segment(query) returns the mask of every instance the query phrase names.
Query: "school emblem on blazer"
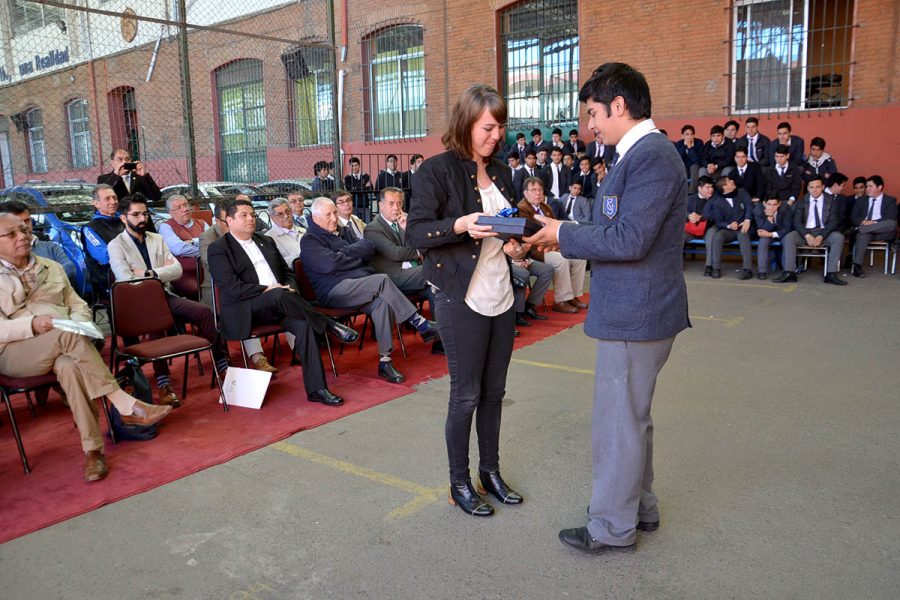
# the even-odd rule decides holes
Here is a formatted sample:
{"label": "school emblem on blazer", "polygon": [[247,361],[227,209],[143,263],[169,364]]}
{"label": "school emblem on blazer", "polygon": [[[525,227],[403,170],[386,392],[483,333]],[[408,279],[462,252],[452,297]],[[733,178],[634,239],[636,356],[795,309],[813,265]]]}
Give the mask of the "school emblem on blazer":
{"label": "school emblem on blazer", "polygon": [[618,200],[617,196],[604,195],[603,198],[602,208],[602,212],[604,216],[611,220],[617,214],[618,208]]}

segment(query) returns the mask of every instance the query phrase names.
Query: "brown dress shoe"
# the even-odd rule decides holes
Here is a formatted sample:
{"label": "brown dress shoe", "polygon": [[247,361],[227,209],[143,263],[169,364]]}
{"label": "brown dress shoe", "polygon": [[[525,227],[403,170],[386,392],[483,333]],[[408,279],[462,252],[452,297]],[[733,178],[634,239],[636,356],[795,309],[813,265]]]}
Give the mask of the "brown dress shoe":
{"label": "brown dress shoe", "polygon": [[105,462],[104,456],[100,450],[87,451],[84,476],[86,481],[90,482],[102,480],[108,473],[108,468]]}
{"label": "brown dress shoe", "polygon": [[174,408],[177,408],[181,406],[181,402],[176,393],[170,384],[167,384],[159,388],[158,393],[158,400],[160,405],[170,405]]}
{"label": "brown dress shoe", "polygon": [[272,366],[267,360],[264,354],[259,353],[250,358],[254,369],[270,373],[274,375],[278,372],[278,369]]}
{"label": "brown dress shoe", "polygon": [[577,313],[579,310],[567,302],[560,302],[554,304],[552,308],[553,311],[570,314]]}
{"label": "brown dress shoe", "polygon": [[569,304],[574,307],[580,309],[587,309],[589,304],[584,303],[580,298],[576,297],[568,301]]}
{"label": "brown dress shoe", "polygon": [[147,426],[157,423],[171,412],[172,407],[167,405],[158,405],[148,404],[138,400],[133,407],[133,413],[130,415],[121,415],[123,423],[127,425],[136,425]]}

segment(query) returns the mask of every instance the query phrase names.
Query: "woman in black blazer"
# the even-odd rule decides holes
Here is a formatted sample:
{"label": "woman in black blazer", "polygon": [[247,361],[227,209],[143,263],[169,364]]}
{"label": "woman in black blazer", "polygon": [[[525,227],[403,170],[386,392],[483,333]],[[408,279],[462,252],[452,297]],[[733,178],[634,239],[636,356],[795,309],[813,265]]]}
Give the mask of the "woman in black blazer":
{"label": "woman in black blazer", "polygon": [[[515,319],[509,259],[525,257],[530,246],[513,240],[504,244],[489,227],[476,225],[478,217],[513,205],[510,170],[494,157],[503,140],[507,111],[503,97],[494,89],[478,83],[465,90],[455,104],[443,142],[448,150],[424,162],[417,173],[406,233],[409,244],[423,252],[425,276],[436,288],[433,310],[445,349],[452,383],[445,431],[450,469],[450,503],[475,516],[490,516],[494,509],[478,494],[489,493],[504,504],[520,504],[523,497],[508,487],[499,473],[499,436],[501,408],[514,337]],[[479,443],[479,492],[472,487],[469,469],[468,449],[473,414]]]}

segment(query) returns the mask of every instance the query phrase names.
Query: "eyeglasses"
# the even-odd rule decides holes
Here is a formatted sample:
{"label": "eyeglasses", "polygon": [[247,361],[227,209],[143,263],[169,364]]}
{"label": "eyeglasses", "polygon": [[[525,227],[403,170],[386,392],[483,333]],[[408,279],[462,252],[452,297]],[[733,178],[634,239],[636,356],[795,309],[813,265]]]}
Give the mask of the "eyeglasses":
{"label": "eyeglasses", "polygon": [[149,212],[130,212],[126,215],[133,217],[138,218],[136,217],[141,217],[145,218],[150,216],[152,214]]}
{"label": "eyeglasses", "polygon": [[336,205],[349,204],[351,203],[351,200],[349,199],[342,199],[336,201]]}
{"label": "eyeglasses", "polygon": [[29,235],[28,231],[24,225],[22,227],[14,229],[6,233],[0,234],[0,238],[8,238],[13,239],[20,234],[24,236],[28,236]]}
{"label": "eyeglasses", "polygon": [[293,214],[289,211],[275,211],[272,215],[281,218],[290,218]]}

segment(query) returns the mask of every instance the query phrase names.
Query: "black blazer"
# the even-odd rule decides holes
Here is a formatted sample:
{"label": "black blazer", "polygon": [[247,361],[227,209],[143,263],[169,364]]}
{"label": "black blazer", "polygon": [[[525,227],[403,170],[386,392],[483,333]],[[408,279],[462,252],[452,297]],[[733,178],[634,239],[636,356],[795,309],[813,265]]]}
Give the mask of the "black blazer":
{"label": "black blazer", "polygon": [[758,163],[747,162],[743,177],[736,165],[731,174],[735,181],[736,186],[743,189],[753,198],[763,200],[762,196],[767,189],[765,179],[761,168]]}
{"label": "black blazer", "polygon": [[762,203],[754,207],[754,212],[755,230],[761,229],[770,232],[778,232],[778,239],[782,239],[790,232],[792,228],[791,209],[785,204],[781,204],[778,209],[775,218],[775,222],[770,222],[765,214],[765,209]]}
{"label": "black blazer", "polygon": [[[559,179],[559,186],[558,188],[559,196],[568,193],[571,180],[571,170],[560,162]],[[552,167],[550,162],[541,173],[544,185],[544,192],[548,197],[552,197],[551,193],[551,189],[553,181]]]}
{"label": "black blazer", "polygon": [[134,175],[132,179],[132,186],[131,192],[129,192],[121,176],[113,172],[98,175],[97,180],[97,184],[106,184],[112,186],[118,198],[121,199],[130,194],[140,193],[150,200],[157,201],[161,200],[162,195],[160,189],[149,174],[144,176]]}
{"label": "black blazer", "polygon": [[[221,324],[224,337],[229,340],[241,340],[250,336],[252,322],[251,300],[264,293],[266,287],[261,285],[252,262],[237,240],[231,234],[226,234],[211,244],[208,249],[208,261],[210,272],[219,291]],[[290,286],[296,291],[298,287],[292,270],[288,266],[270,237],[254,233],[252,238],[259,248],[280,284]]]}
{"label": "black blazer", "polygon": [[344,175],[344,188],[346,191],[355,192],[370,190],[372,189],[370,177],[367,173],[361,173],[358,178],[351,174]]}
{"label": "black blazer", "polygon": [[[789,164],[793,166],[802,167],[804,160],[804,155],[805,141],[800,137],[792,134],[789,145]],[[771,141],[769,149],[770,165],[775,167],[775,150],[780,143],[777,137]]]}
{"label": "black blazer", "polygon": [[799,169],[793,165],[789,165],[783,176],[779,176],[777,170],[776,166],[769,167],[764,170],[765,185],[766,195],[773,195],[779,197],[782,202],[787,202],[791,196],[796,200],[800,198],[802,193],[802,177]]}
{"label": "black blazer", "polygon": [[[471,237],[467,233],[457,234],[453,230],[457,218],[483,210],[476,178],[477,165],[469,159],[461,158],[452,151],[447,151],[425,160],[418,172],[407,222],[406,237],[407,244],[423,253],[425,278],[453,299],[463,301],[480,255],[482,242]],[[513,207],[510,169],[496,158],[487,165],[487,172],[500,192]]]}
{"label": "black blazer", "polygon": [[[513,192],[512,199],[514,204],[523,198],[524,180],[531,176],[524,166],[516,172],[515,176],[512,177],[512,186]],[[536,167],[533,169],[534,175],[532,176],[543,179],[542,171]]]}
{"label": "black blazer", "polygon": [[[774,157],[770,152],[770,148],[771,140],[765,135],[758,133],[755,145],[756,161],[761,167],[771,166],[774,162]],[[737,147],[742,147],[748,150],[748,159],[749,157],[749,138],[745,134],[736,141]]]}
{"label": "black blazer", "polygon": [[[856,228],[865,220],[868,214],[869,204],[870,197],[866,196],[861,196],[854,204],[851,216],[851,222]],[[896,221],[898,217],[898,210],[897,201],[895,197],[883,193],[881,205],[881,220],[892,220]]]}
{"label": "black blazer", "polygon": [[576,139],[576,143],[574,147],[570,140],[565,142],[563,148],[564,153],[567,152],[574,155],[576,154],[580,155],[585,153],[586,147],[584,142],[580,139]]}
{"label": "black blazer", "polygon": [[532,141],[527,144],[526,149],[526,153],[528,150],[532,150],[536,153],[540,152],[541,150],[545,150],[548,154],[547,158],[549,161],[549,154],[553,147],[551,143],[547,140],[543,139],[539,144],[536,144]]}
{"label": "black blazer", "polygon": [[[603,158],[605,164],[609,166],[615,153],[615,146],[607,145],[603,145],[600,151],[600,157]],[[597,141],[595,140],[587,144],[585,154],[590,157],[593,162],[596,158],[596,149],[598,145]]]}
{"label": "black blazer", "polygon": [[802,199],[794,205],[792,222],[794,230],[798,232],[802,238],[808,233],[815,235],[822,235],[823,238],[827,238],[829,234],[839,229],[841,217],[839,208],[833,197],[827,194],[823,194],[823,202],[821,219],[823,227],[818,230],[807,229],[806,222],[809,215],[810,203],[810,198],[808,193]]}

